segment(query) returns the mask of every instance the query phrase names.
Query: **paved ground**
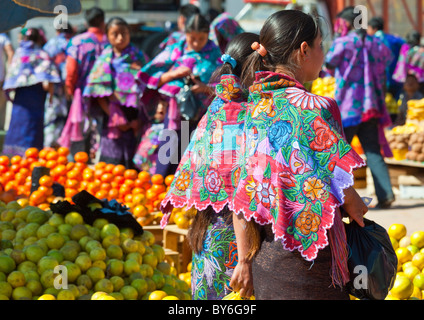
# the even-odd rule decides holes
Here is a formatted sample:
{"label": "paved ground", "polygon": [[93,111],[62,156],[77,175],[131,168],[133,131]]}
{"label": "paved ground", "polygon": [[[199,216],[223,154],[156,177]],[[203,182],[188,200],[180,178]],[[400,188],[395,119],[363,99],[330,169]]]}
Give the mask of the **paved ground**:
{"label": "paved ground", "polygon": [[[407,234],[409,235],[416,231],[423,230],[424,232],[424,199],[419,200],[413,199],[400,199],[398,194],[396,200],[390,209],[380,210],[370,209],[365,217],[370,220],[372,220],[384,227],[387,228],[394,223],[400,223],[405,225],[407,229]],[[361,196],[369,196],[367,189],[356,189]],[[377,202],[376,197],[371,195],[374,199],[371,205],[375,205]],[[396,196],[396,189],[395,194]]]}

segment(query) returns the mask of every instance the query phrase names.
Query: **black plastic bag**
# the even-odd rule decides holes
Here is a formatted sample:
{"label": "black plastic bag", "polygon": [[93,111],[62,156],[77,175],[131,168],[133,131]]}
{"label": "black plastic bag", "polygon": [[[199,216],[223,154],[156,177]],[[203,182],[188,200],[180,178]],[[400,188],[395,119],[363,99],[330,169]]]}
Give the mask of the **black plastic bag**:
{"label": "black plastic bag", "polygon": [[190,120],[194,121],[198,120],[199,116],[200,102],[195,95],[191,90],[191,85],[186,81],[184,87],[180,90],[176,96],[177,104],[180,112],[184,120]]}
{"label": "black plastic bag", "polygon": [[393,286],[397,270],[398,260],[387,231],[381,226],[374,222],[364,218],[365,227],[361,227],[354,220],[349,224],[345,224],[346,235],[349,248],[349,255],[348,266],[350,274],[350,281],[347,285],[348,292],[359,299],[366,300],[381,300],[385,299],[388,293]]}

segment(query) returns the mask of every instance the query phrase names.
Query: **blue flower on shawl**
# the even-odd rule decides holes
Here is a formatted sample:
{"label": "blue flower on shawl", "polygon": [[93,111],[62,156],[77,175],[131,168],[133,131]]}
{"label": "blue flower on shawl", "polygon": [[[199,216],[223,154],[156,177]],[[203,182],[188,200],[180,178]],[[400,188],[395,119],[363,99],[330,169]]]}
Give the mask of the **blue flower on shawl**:
{"label": "blue flower on shawl", "polygon": [[269,130],[268,136],[270,142],[274,149],[279,150],[286,144],[292,132],[292,127],[290,123],[291,122],[281,121],[280,119],[280,121],[273,123]]}
{"label": "blue flower on shawl", "polygon": [[213,114],[217,113],[221,107],[225,102],[224,100],[218,97],[216,99],[215,98],[211,104],[210,103],[209,111]]}

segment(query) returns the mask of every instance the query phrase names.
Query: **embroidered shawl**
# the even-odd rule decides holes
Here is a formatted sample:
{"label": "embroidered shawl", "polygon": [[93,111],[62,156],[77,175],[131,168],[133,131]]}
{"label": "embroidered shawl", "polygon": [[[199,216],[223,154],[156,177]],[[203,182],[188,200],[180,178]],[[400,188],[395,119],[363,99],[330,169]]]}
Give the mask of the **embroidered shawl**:
{"label": "embroidered shawl", "polygon": [[[238,214],[242,213],[247,220],[253,219],[261,225],[271,224],[276,240],[281,241],[284,248],[291,251],[298,250],[306,260],[312,261],[318,256],[318,251],[329,244],[329,236],[339,243],[345,243],[344,229],[338,209],[344,202],[344,190],[354,184],[353,169],[363,166],[365,162],[352,148],[345,139],[338,106],[333,99],[319,96],[310,93],[300,84],[287,76],[270,72],[257,72],[255,82],[250,88],[249,102],[247,104],[239,162],[240,168],[239,180],[235,182],[236,188],[232,210]],[[347,261],[347,252],[333,252],[333,259],[344,255],[343,260],[335,259],[335,264]],[[336,251],[340,251],[342,247],[333,246]],[[328,235],[330,228],[334,231]]]}
{"label": "embroidered shawl", "polygon": [[143,67],[148,59],[146,55],[134,46],[130,45],[122,52],[121,57],[116,57],[111,46],[108,46],[97,59],[88,77],[86,85],[82,95],[85,97],[107,97],[113,94],[122,106],[131,107],[139,107],[139,98],[141,94],[139,87],[136,81],[138,70],[132,67],[132,63],[139,62]]}
{"label": "embroidered shawl", "polygon": [[19,47],[16,51],[7,72],[3,88],[7,93],[18,88],[32,86],[41,83],[45,81],[53,83],[60,83],[61,81],[59,71],[55,64],[50,59],[49,55],[31,41],[21,41]]}
{"label": "embroidered shawl", "polygon": [[239,24],[229,13],[223,12],[214,19],[211,24],[210,29],[209,37],[216,45],[220,47],[222,53],[224,53],[227,45],[235,36],[244,32],[243,28]]}
{"label": "embroidered shawl", "polygon": [[163,228],[168,222],[169,216],[174,207],[194,207],[198,210],[203,210],[210,206],[218,213],[227,205],[231,203],[239,174],[238,161],[245,111],[244,106],[240,103],[247,99],[246,91],[242,91],[238,77],[231,75],[223,75],[216,87],[216,96],[194,132],[193,137],[176,171],[174,180],[161,204],[161,209],[165,215],[161,222]]}

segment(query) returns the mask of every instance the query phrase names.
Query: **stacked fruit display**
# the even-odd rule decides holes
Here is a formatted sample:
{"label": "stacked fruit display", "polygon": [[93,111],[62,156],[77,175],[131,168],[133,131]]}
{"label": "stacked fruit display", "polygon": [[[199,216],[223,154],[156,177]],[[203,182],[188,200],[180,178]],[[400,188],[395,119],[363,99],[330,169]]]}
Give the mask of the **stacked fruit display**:
{"label": "stacked fruit display", "polygon": [[405,226],[401,224],[392,224],[388,229],[388,233],[389,235],[398,258],[398,270],[393,287],[386,298],[388,300],[420,300],[424,299],[424,231],[418,231],[414,232],[409,236],[407,236],[407,230]]}
{"label": "stacked fruit display", "polygon": [[401,126],[397,126],[386,132],[386,136],[387,140],[396,160],[403,160],[407,159],[409,160],[418,161],[417,156],[418,154],[422,153],[422,146],[418,146],[422,144],[420,137],[424,134],[424,129],[419,125],[415,123],[408,121],[405,125]]}
{"label": "stacked fruit display", "polygon": [[409,146],[409,150],[406,155],[406,159],[408,160],[420,162],[424,162],[424,131],[422,131],[411,134],[408,144]]}
{"label": "stacked fruit display", "polygon": [[407,119],[414,120],[423,121],[424,119],[424,99],[420,99],[422,100],[409,100],[407,104],[408,105],[407,118]]}
{"label": "stacked fruit display", "polygon": [[179,278],[174,267],[167,262],[164,249],[155,243],[154,235],[146,230],[140,235],[135,235],[131,228],[119,228],[114,224],[103,218],[96,219],[91,226],[85,222],[79,212],[70,212],[64,215],[45,210],[30,205],[22,206],[19,200],[0,204],[0,299],[37,299],[44,300],[107,299],[114,300],[149,299],[190,299],[189,283]]}
{"label": "stacked fruit display", "polygon": [[[82,190],[86,190],[99,199],[116,200],[127,206],[142,226],[159,222],[162,216],[158,209],[160,203],[173,179],[173,174],[163,178],[160,174],[151,175],[148,171],[138,172],[134,169],[128,169],[122,165],[115,165],[102,162],[96,163],[93,167],[87,164],[89,157],[85,152],[78,152],[74,157],[73,161],[69,161],[69,149],[62,147],[57,149],[47,148],[40,150],[33,148],[26,150],[24,157],[16,156],[9,158],[5,156],[0,156],[0,199],[6,203],[19,198],[28,198],[30,205],[39,207],[43,209],[48,209],[50,203],[57,198],[52,194],[51,186],[54,182],[63,186],[65,191],[64,199],[71,201],[73,196]],[[32,173],[35,167],[45,167],[50,170],[49,177],[45,177],[44,181],[40,181],[40,186],[38,190],[31,192],[32,180]]]}
{"label": "stacked fruit display", "polygon": [[326,77],[322,78],[317,78],[312,84],[311,93],[321,96],[330,97],[330,98],[334,98],[335,90],[335,85],[336,85],[334,77]]}

